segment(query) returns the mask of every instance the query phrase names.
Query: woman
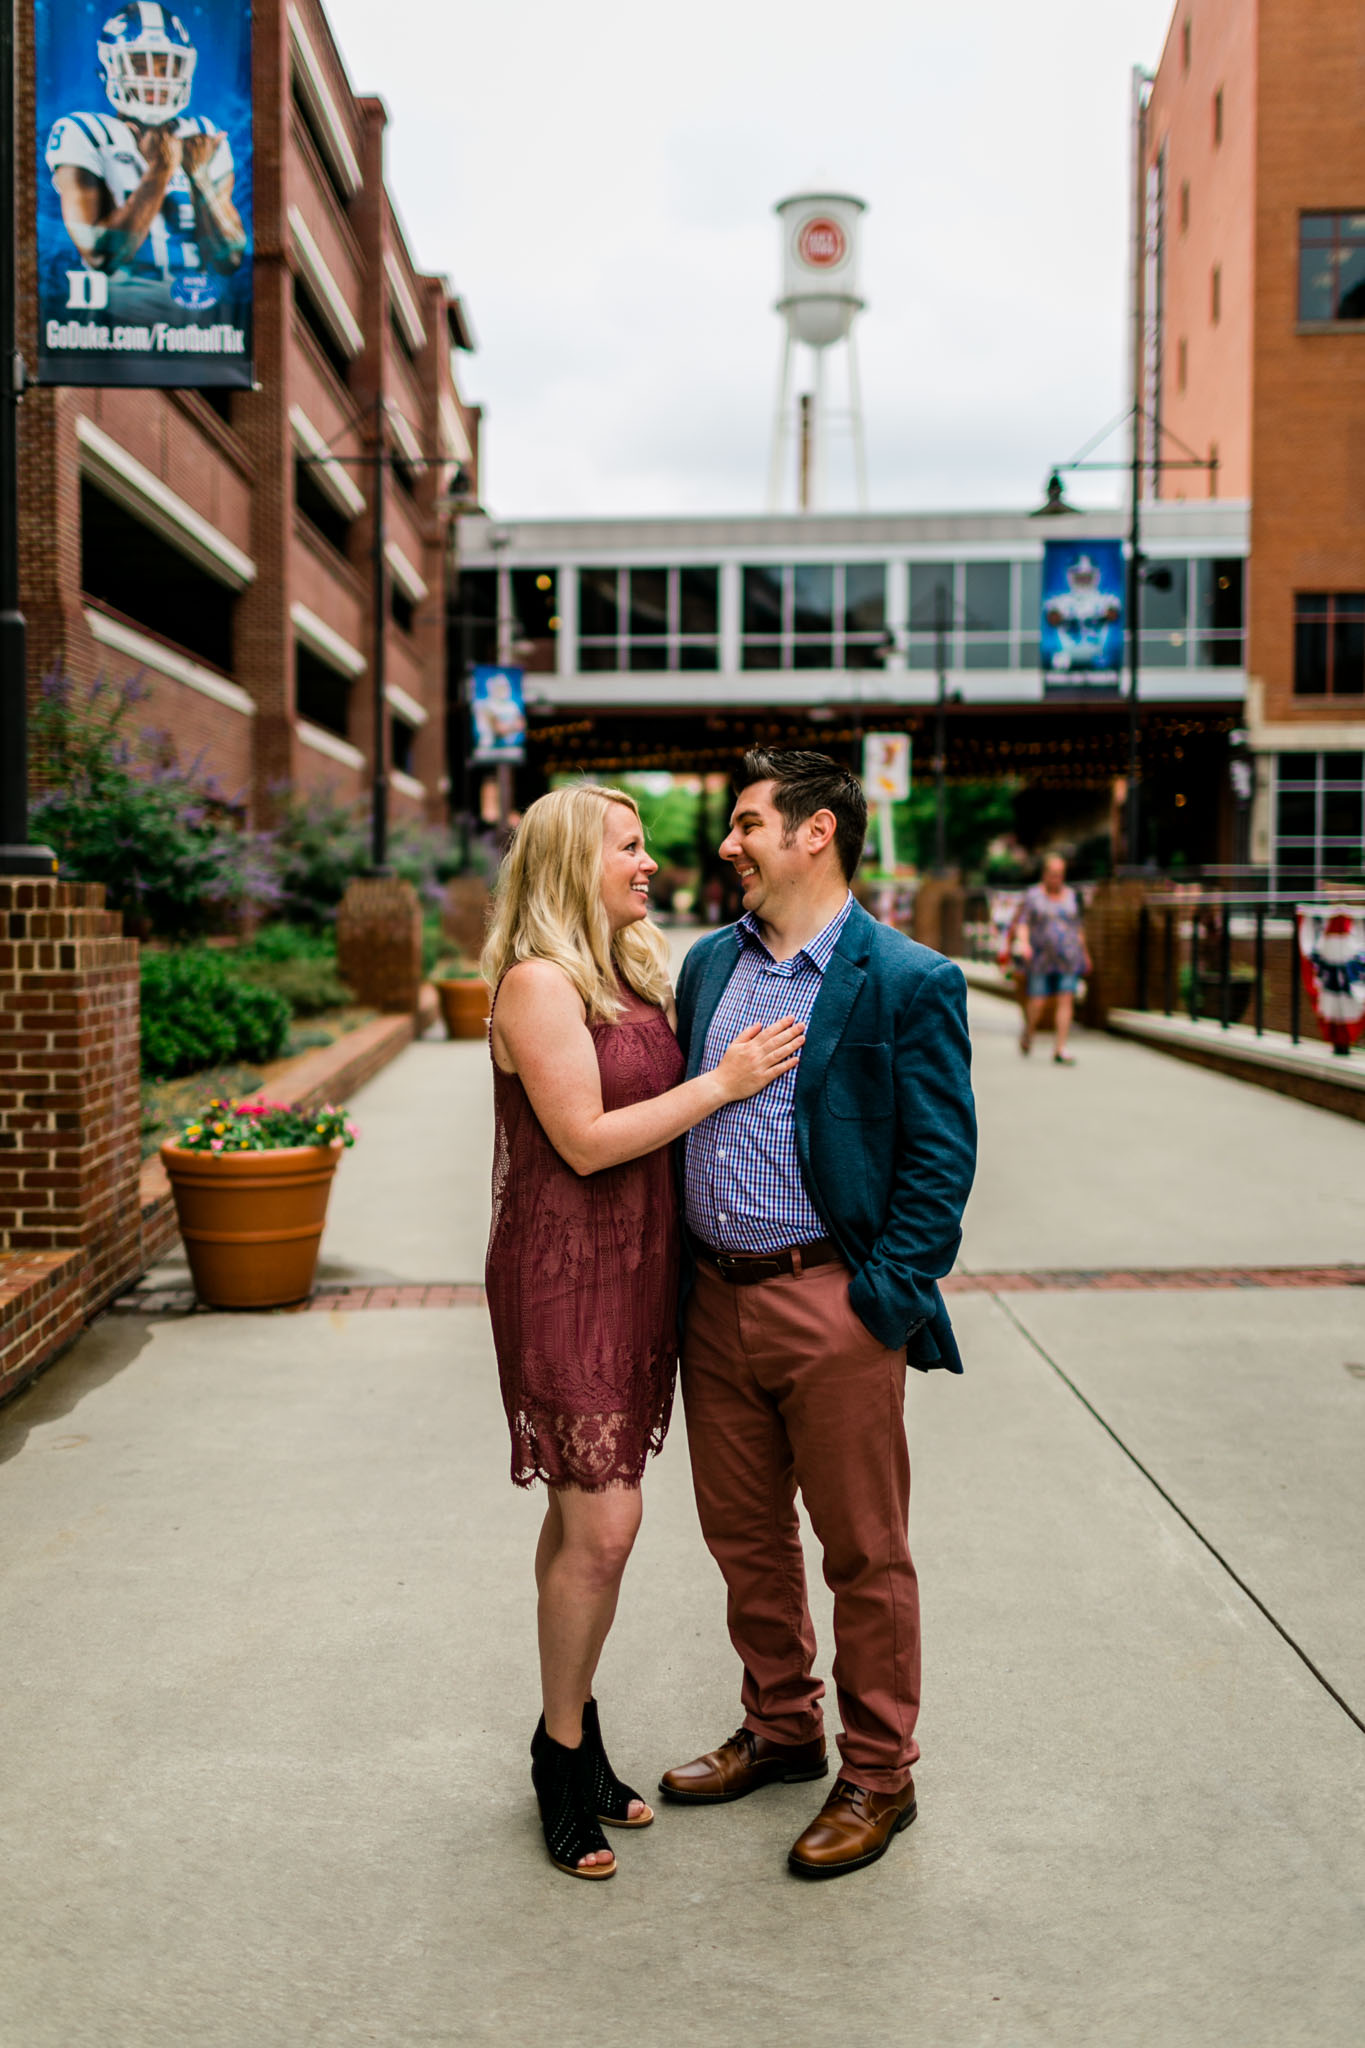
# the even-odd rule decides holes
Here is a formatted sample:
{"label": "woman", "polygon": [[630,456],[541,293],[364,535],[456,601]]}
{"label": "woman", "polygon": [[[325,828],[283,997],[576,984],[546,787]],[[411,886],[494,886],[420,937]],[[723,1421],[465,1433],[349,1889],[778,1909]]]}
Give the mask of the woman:
{"label": "woman", "polygon": [[495,915],[481,966],[495,994],[491,1028],[496,1126],[487,1292],[518,1486],[544,1479],[550,1495],[535,1557],[543,1714],[532,1741],[532,1773],[551,1861],[571,1876],[608,1879],[617,1867],[598,1822],[636,1828],[653,1820],[649,1807],[610,1770],[591,1686],[641,1516],[640,1484],[647,1455],[661,1447],[671,1411],[676,1342],[679,1225],[669,1143],[727,1102],[748,1097],[794,1066],[804,1031],[791,1019],[740,1034],[714,1072],[684,1082],[663,934],[648,921],[648,881],[656,871],[633,799],[615,790],[583,785],[554,791],[530,805],[500,874]]}
{"label": "woman", "polygon": [[1076,890],[1066,885],[1066,863],[1060,855],[1046,858],[1041,882],[1028,888],[1016,912],[1001,952],[1008,957],[1012,943],[1025,963],[1027,975],[1026,1012],[1019,1050],[1029,1054],[1047,999],[1055,998],[1055,1063],[1072,1066],[1075,1058],[1066,1049],[1074,1012],[1074,994],[1081,975],[1092,971]]}

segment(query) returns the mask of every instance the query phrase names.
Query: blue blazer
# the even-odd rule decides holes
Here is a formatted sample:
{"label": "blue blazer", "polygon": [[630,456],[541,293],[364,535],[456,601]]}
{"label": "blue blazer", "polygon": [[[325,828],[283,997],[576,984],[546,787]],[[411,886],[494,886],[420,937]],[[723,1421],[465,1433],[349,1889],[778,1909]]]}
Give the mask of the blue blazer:
{"label": "blue blazer", "polygon": [[[953,962],[873,919],[855,902],[826,969],[802,1050],[795,1092],[797,1147],[803,1181],[813,1206],[851,1269],[850,1303],[862,1322],[890,1348],[905,1346],[910,1365],[962,1372],[962,1362],[937,1282],[951,1270],[961,1242],[961,1220],[975,1171],[976,1141],[964,975]],[[700,1070],[708,1028],[741,952],[731,925],[699,940],[685,957],[677,993],[678,1033],[690,1078]],[[684,1242],[684,1290],[690,1289],[693,1267]]]}

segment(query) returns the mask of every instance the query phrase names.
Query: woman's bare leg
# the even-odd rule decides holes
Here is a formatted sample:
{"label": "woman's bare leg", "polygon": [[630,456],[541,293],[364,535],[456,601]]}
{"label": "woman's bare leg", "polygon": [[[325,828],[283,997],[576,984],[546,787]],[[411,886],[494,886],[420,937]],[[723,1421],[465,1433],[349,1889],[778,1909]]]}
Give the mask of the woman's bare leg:
{"label": "woman's bare leg", "polygon": [[1040,1021],[1047,1000],[1046,996],[1028,996],[1026,1005],[1027,1031],[1027,1040],[1031,1043],[1037,1034]]}
{"label": "woman's bare leg", "polygon": [[[592,1678],[616,1610],[621,1581],[641,1520],[640,1488],[613,1488],[596,1494],[565,1486],[553,1490],[561,1527],[556,1544],[549,1511],[537,1547],[538,1625],[543,1701],[547,1733],[566,1748],[577,1748],[582,1741],[582,1708],[591,1691]],[[610,1861],[610,1856],[596,1852],[584,1861]],[[641,1817],[645,1806],[632,1804],[631,1817]]]}
{"label": "woman's bare leg", "polygon": [[1065,1055],[1067,1040],[1073,1019],[1074,999],[1072,993],[1061,993],[1056,998],[1055,1027],[1055,1049],[1058,1056]]}

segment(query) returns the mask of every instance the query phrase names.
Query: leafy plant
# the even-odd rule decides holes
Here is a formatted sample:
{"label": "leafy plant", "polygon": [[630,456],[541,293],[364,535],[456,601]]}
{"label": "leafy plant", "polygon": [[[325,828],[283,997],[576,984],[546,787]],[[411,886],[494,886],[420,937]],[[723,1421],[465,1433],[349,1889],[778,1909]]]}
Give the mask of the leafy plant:
{"label": "leafy plant", "polygon": [[329,930],[274,922],[261,928],[250,942],[238,948],[232,956],[233,970],[256,987],[272,990],[286,1001],[294,1018],[314,1016],[330,1009],[345,1007],[354,997],[337,970],[335,935]]}
{"label": "leafy plant", "polygon": [[328,1104],[313,1112],[294,1105],[263,1100],[247,1102],[214,1098],[203,1111],[185,1121],[174,1142],[181,1148],[201,1152],[263,1151],[303,1146],[353,1146],[358,1132],[343,1108]]}
{"label": "leafy plant", "polygon": [[257,1063],[277,1057],[285,1047],[290,1021],[290,1006],[279,993],[253,985],[236,973],[222,954],[203,948],[144,953],[141,969],[142,1017],[141,1048],[143,1073],[152,1078],[167,1078],[242,1059]]}
{"label": "leafy plant", "polygon": [[147,688],[134,678],[117,687],[101,679],[82,692],[64,675],[52,675],[44,682],[31,721],[35,777],[40,792],[31,812],[34,837],[54,847],[63,876],[105,884],[109,906],[156,936],[183,937],[223,927],[250,901],[270,903],[277,894],[262,837],[237,829],[223,790],[194,763],[183,767],[168,759],[165,736],[147,728],[134,740],[126,729]]}
{"label": "leafy plant", "polygon": [[[271,854],[281,907],[290,923],[321,928],[333,922],[349,882],[371,869],[372,855],[370,823],[363,807],[341,802],[330,790],[303,799],[282,793],[281,819],[272,837]],[[459,845],[448,829],[406,822],[393,828],[388,839],[388,862],[395,873],[413,883],[427,908],[440,907],[445,883],[465,866]]]}

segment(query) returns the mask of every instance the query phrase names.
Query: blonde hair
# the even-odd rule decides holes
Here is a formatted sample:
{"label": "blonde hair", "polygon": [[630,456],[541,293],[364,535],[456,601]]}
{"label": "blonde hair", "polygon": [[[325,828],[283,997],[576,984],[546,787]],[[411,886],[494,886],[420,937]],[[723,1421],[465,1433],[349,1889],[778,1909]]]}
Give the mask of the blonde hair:
{"label": "blonde hair", "polygon": [[584,1002],[589,1022],[615,1022],[621,1012],[617,975],[645,1000],[662,1007],[670,995],[668,942],[661,931],[647,919],[612,934],[601,895],[605,821],[612,805],[622,806],[641,821],[636,801],[623,791],[589,783],[556,788],[529,805],[500,869],[495,889],[493,916],[480,964],[484,978],[494,990],[511,966],[527,959],[548,960],[563,970]]}

